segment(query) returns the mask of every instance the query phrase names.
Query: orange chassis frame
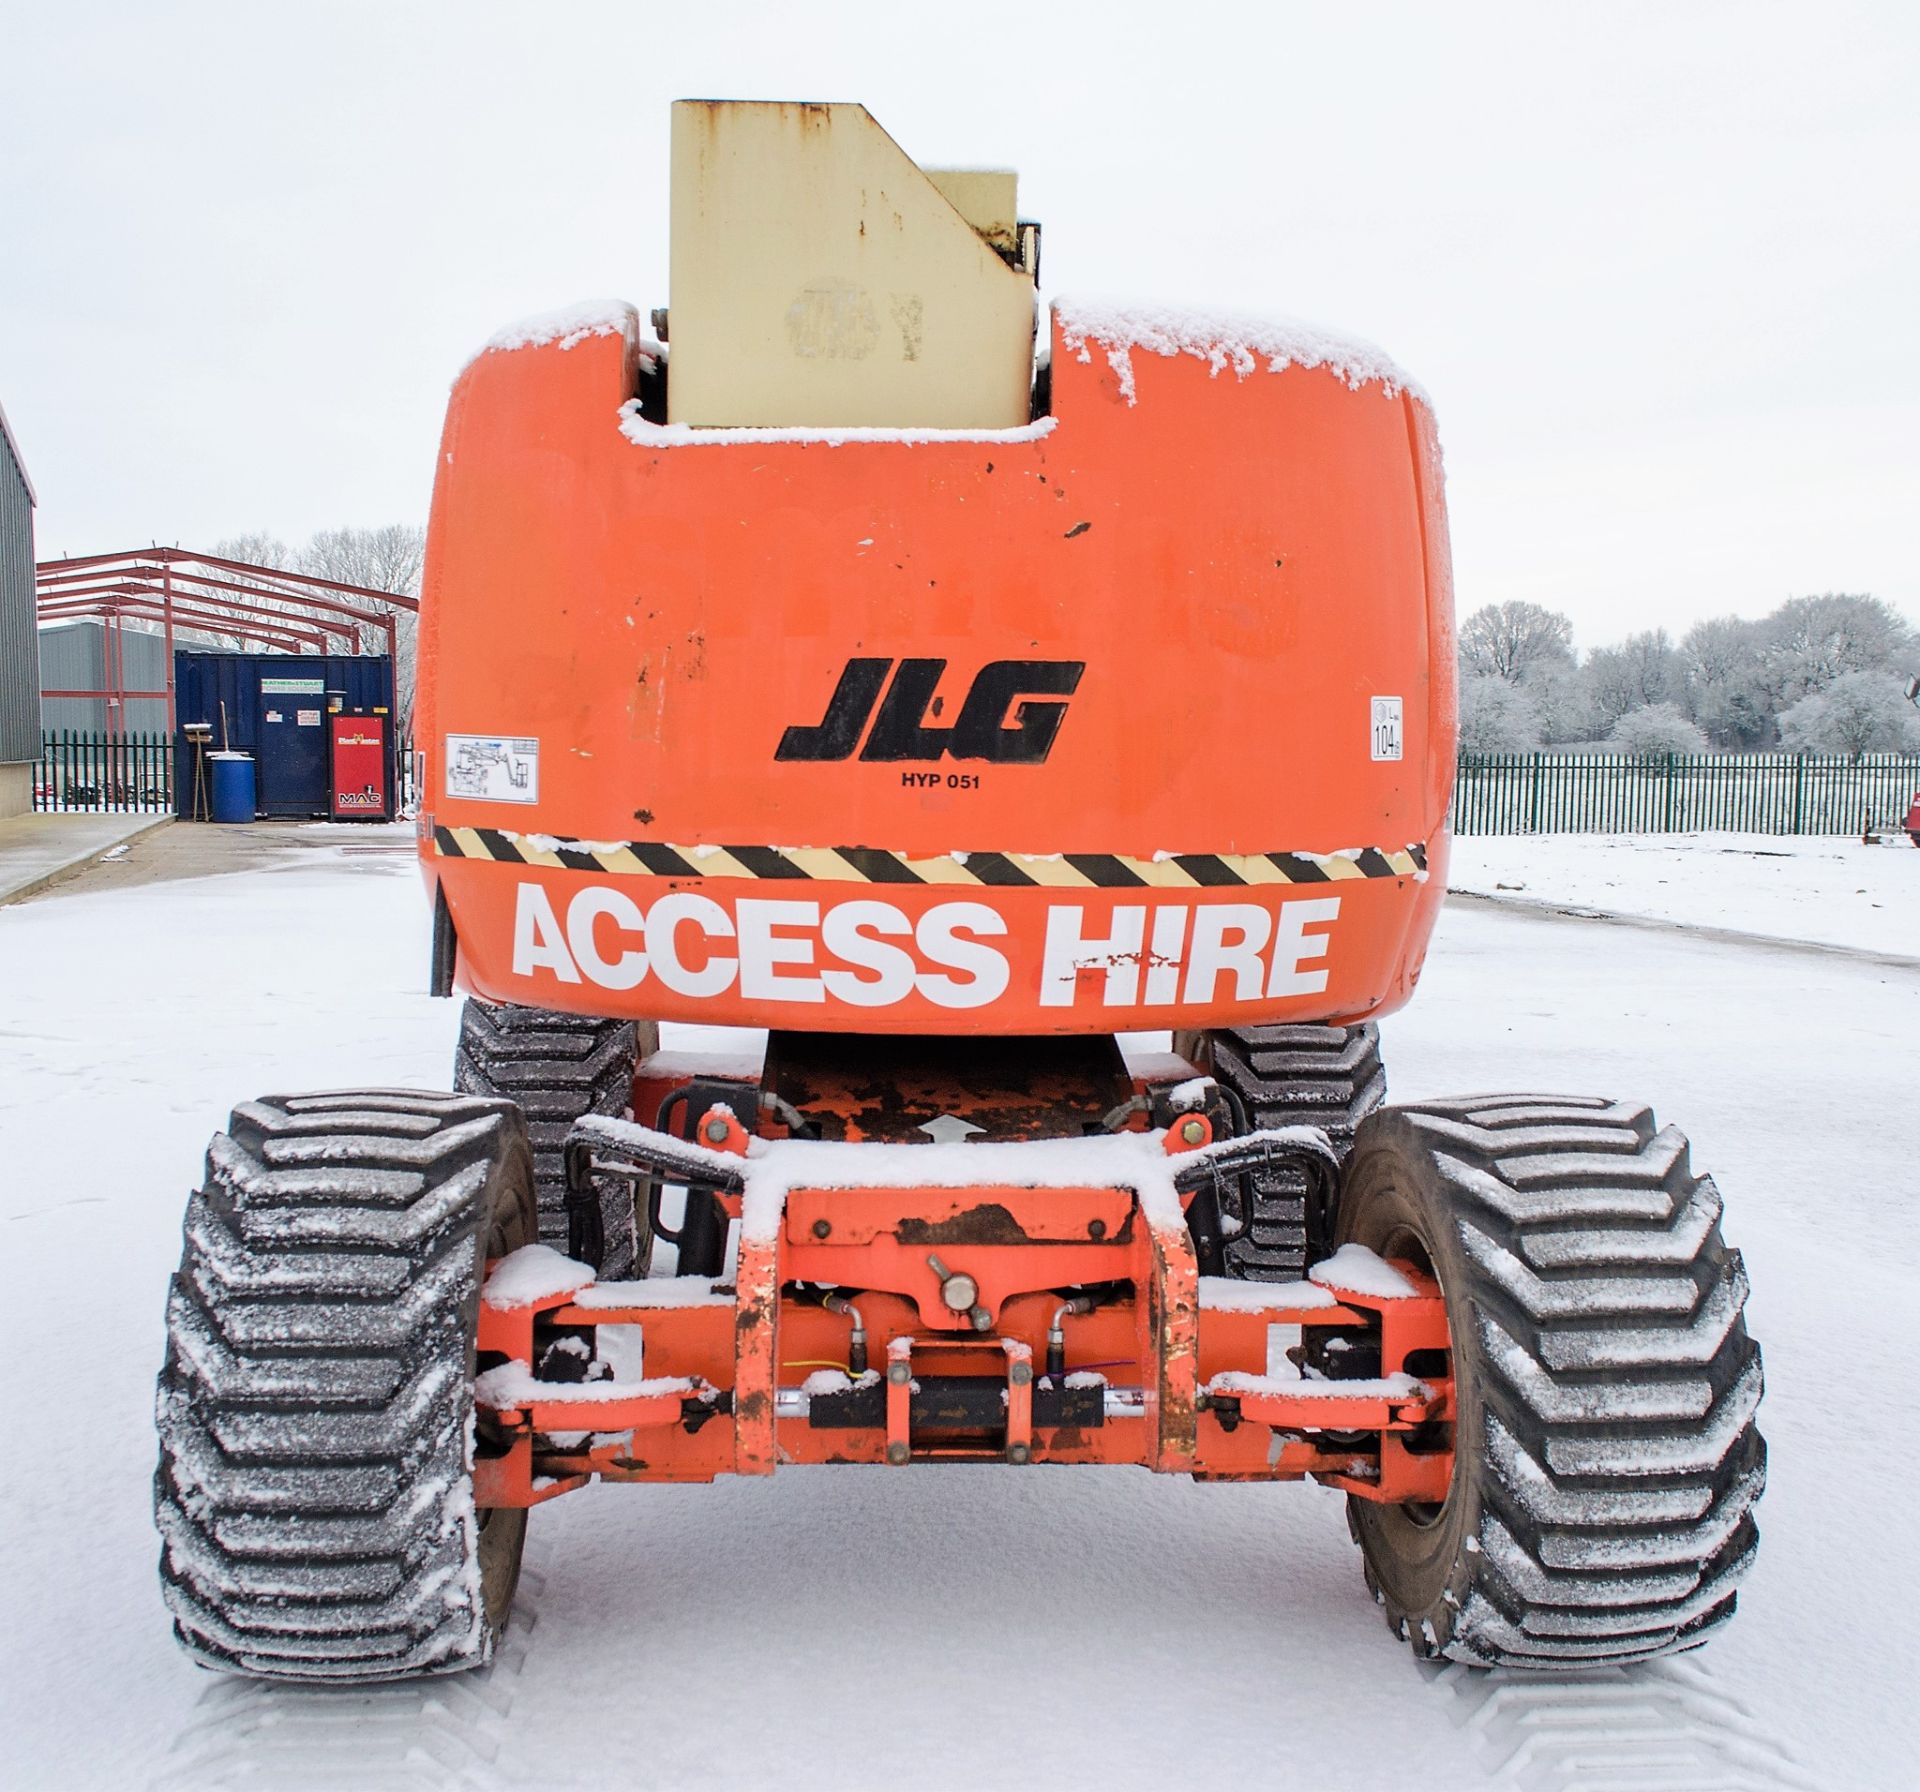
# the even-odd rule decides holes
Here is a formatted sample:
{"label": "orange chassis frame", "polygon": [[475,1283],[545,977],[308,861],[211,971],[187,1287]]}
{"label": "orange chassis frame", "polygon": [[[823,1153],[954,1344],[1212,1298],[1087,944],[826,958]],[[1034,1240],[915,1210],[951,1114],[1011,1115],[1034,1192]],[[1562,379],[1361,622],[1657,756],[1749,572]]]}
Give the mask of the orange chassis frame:
{"label": "orange chassis frame", "polygon": [[[1451,1417],[1452,1382],[1430,1366],[1450,1362],[1447,1314],[1437,1284],[1408,1263],[1393,1264],[1411,1293],[1390,1294],[1317,1284],[1235,1284],[1225,1300],[1205,1301],[1189,1229],[1124,1188],[979,1186],[791,1189],[774,1230],[741,1229],[735,1281],[688,1305],[648,1299],[660,1284],[612,1284],[505,1307],[482,1299],[477,1351],[531,1373],[537,1319],[568,1327],[640,1326],[648,1380],[608,1399],[590,1383],[543,1383],[539,1399],[480,1407],[492,1439],[474,1467],[479,1507],[530,1507],[598,1479],[706,1483],[723,1474],[766,1475],[782,1464],[949,1460],[1129,1464],[1211,1480],[1315,1480],[1382,1504],[1445,1499],[1453,1452],[1409,1449],[1410,1433]],[[884,1340],[885,1427],[814,1427],[808,1418],[807,1371],[848,1362],[849,1318],[793,1291],[797,1283],[852,1289],[872,1337]],[[1125,1283],[1131,1293],[1073,1318],[1068,1355],[1106,1370],[1102,1425],[1034,1425],[1034,1368],[1062,1287]],[[1270,1327],[1378,1327],[1381,1378],[1352,1384],[1267,1378]],[[910,1432],[911,1398],[920,1375],[1004,1376],[1005,1439],[945,1443]],[[983,1335],[942,1303],[926,1240],[976,1283],[992,1325]],[[983,1210],[1008,1217],[1020,1242],[950,1242]],[[748,1136],[728,1111],[711,1109],[699,1134],[744,1157]],[[1197,1116],[1165,1133],[1170,1154],[1210,1144],[1209,1123]],[[741,1220],[742,1196],[720,1194],[730,1219]]]}

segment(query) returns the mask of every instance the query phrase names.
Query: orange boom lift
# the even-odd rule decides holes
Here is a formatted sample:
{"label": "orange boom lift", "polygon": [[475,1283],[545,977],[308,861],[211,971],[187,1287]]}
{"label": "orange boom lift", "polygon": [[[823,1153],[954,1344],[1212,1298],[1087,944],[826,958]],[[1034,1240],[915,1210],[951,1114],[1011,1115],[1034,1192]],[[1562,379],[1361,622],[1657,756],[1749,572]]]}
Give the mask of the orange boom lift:
{"label": "orange boom lift", "polygon": [[[453,1095],[374,1090],[267,1098],[236,1107],[190,1206],[160,1391],[162,1578],[181,1641],[205,1663],[276,1677],[370,1680],[484,1662],[507,1618],[529,1510],[593,1481],[706,1481],[794,1464],[1136,1464],[1204,1479],[1317,1480],[1345,1491],[1369,1586],[1415,1652],[1485,1665],[1584,1666],[1692,1647],[1732,1612],[1764,1471],[1743,1270],[1681,1136],[1633,1102],[1518,1094],[1386,1106],[1376,1021],[1411,996],[1442,900],[1455,735],[1453,608],[1439,451],[1429,402],[1378,350],[1298,326],[1064,301],[1036,309],[1040,229],[1019,217],[1012,174],[919,169],[858,106],[691,103],[675,107],[671,303],[646,329],[626,306],[585,306],[503,332],[456,382],[438,466],[419,643],[419,831],[437,994],[467,990]],[[661,1021],[743,1029],[704,1051],[660,1045]]]}

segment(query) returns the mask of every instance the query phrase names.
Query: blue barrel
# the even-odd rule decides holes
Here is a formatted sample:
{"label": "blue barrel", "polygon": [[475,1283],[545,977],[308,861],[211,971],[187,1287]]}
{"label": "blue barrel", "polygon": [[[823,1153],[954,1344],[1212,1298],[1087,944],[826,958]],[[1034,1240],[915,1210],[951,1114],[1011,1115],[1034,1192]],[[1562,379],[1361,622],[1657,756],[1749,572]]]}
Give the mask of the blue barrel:
{"label": "blue barrel", "polygon": [[236,752],[217,752],[209,755],[212,788],[211,817],[215,823],[250,824],[255,820],[256,811],[254,758],[250,755]]}

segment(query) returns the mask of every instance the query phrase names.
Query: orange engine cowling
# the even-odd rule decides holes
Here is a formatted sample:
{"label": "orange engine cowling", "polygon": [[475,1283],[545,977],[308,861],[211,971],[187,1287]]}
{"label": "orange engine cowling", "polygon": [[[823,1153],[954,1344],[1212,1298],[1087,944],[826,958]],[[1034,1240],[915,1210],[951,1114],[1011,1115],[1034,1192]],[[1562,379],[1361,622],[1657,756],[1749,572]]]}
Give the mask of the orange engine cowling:
{"label": "orange engine cowling", "polygon": [[458,938],[458,982],[482,996],[566,1010],[819,1031],[1057,1033],[1366,1017],[1400,1005],[1416,979],[1442,894],[1456,726],[1451,586],[1439,454],[1428,405],[1384,360],[1227,321],[1061,306],[1054,316],[1050,416],[997,432],[694,429],[648,422],[637,395],[659,369],[631,311],[581,312],[511,335],[469,364],[453,392],[435,489],[420,637],[421,854]]}

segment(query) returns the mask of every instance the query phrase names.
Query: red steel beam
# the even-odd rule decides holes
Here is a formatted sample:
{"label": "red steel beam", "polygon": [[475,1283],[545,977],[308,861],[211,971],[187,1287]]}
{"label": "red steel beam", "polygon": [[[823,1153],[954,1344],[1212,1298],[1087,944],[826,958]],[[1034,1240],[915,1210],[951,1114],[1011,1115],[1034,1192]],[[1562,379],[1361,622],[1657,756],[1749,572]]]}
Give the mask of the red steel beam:
{"label": "red steel beam", "polygon": [[124,567],[99,567],[53,574],[37,573],[36,586],[41,592],[54,591],[66,587],[112,580],[116,578],[162,579],[167,576],[168,568],[133,563]]}
{"label": "red steel beam", "polygon": [[267,572],[278,578],[290,578],[302,584],[392,604],[411,612],[418,612],[419,600],[405,594],[386,592],[309,574],[280,571],[222,559],[218,557],[175,550],[161,550],[162,555],[177,564],[188,562],[221,567],[228,570],[245,573]]}
{"label": "red steel beam", "polygon": [[[36,569],[39,576],[57,577],[80,569],[101,567],[126,562],[145,562],[182,568],[197,565],[339,593],[412,612],[419,610],[419,600],[406,594],[385,591],[280,568],[272,568],[174,548],[151,548],[99,555],[70,557],[39,562]],[[184,578],[195,578],[191,572],[182,572]]]}
{"label": "red steel beam", "polygon": [[[312,616],[215,596],[202,597],[198,592],[177,590],[170,599],[176,609],[189,605],[202,614],[234,614],[291,626],[351,643],[358,635],[358,625],[335,622],[324,616]],[[42,613],[50,612],[54,605],[77,598],[135,598],[164,605],[169,599],[164,586],[148,586],[130,580],[58,590],[39,599]]]}
{"label": "red steel beam", "polygon": [[176,731],[177,721],[175,655],[175,619],[176,613],[171,580],[171,566],[167,565],[163,570],[162,593],[164,613],[163,622],[164,647],[163,652],[164,675],[167,693],[167,728],[170,735]]}
{"label": "red steel beam", "polygon": [[[348,631],[350,627],[324,618],[309,617],[223,600],[203,603],[191,593],[177,593],[170,599],[172,609],[206,618],[225,618],[278,628],[290,629],[319,638],[330,638]],[[59,593],[41,599],[37,607],[42,616],[90,608],[109,610],[115,605],[139,605],[163,612],[170,604],[162,590],[146,590],[136,586],[126,585]]]}
{"label": "red steel beam", "polygon": [[[178,597],[198,598],[208,606],[222,606],[239,601],[218,594],[225,591],[272,600],[275,606],[312,606],[326,613],[314,616],[306,607],[274,608],[274,614],[286,614],[317,625],[324,623],[344,639],[353,638],[361,624],[378,626],[391,618],[322,599],[307,599],[265,588],[199,580],[188,574],[171,586]],[[40,594],[51,598],[80,592],[140,590],[160,596],[172,580],[167,569],[134,569],[119,578],[101,573],[75,575],[73,581],[45,581]],[[335,614],[354,618],[353,624],[330,622]]]}
{"label": "red steel beam", "polygon": [[125,562],[154,559],[161,550],[151,549],[141,550],[125,550],[112,553],[87,556],[76,556],[36,562],[36,574],[49,573],[58,574],[78,569],[104,566]]}
{"label": "red steel beam", "polygon": [[[280,620],[237,617],[227,613],[204,612],[177,602],[172,606],[172,623],[200,633],[255,638],[264,634],[281,643],[298,643],[300,648],[323,654],[334,651],[328,638],[319,632]],[[170,620],[166,608],[154,600],[120,599],[124,613],[93,599],[71,607],[44,607],[38,614],[42,623],[106,617],[121,613],[164,625]]]}
{"label": "red steel beam", "polygon": [[269,586],[235,583],[184,570],[178,576],[177,584],[190,584],[196,587],[236,592],[244,596],[273,598],[282,603],[303,605],[353,617],[368,624],[378,624],[387,619],[383,613],[342,603],[337,600],[304,593],[294,593],[277,590]]}
{"label": "red steel beam", "polygon": [[[262,642],[293,654],[303,645],[325,653],[328,645],[323,637],[283,623],[262,624],[221,615],[205,615],[174,604],[175,619],[190,628]],[[123,612],[94,601],[68,608],[42,609],[41,619],[62,620],[105,619]],[[125,613],[145,621],[165,620],[158,604],[132,600],[120,600]]]}

